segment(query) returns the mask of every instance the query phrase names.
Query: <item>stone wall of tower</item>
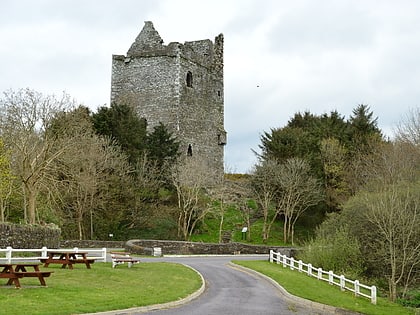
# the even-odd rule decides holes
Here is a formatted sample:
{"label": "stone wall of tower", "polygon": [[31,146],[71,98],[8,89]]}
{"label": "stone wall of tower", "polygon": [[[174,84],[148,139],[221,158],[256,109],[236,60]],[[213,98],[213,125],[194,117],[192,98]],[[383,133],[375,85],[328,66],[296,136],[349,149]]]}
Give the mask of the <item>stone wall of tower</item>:
{"label": "stone wall of tower", "polygon": [[222,178],[224,170],[224,145],[226,141],[226,133],[224,129],[223,57],[223,35],[216,36],[214,44],[211,40],[203,40],[165,45],[151,22],[146,22],[143,29],[130,48],[126,55],[114,55],[112,65],[111,102],[124,102],[134,105],[140,116],[146,118],[150,129],[161,122],[167,125],[181,143],[181,153],[187,163],[192,160],[198,160],[206,165],[209,182],[217,182]]}

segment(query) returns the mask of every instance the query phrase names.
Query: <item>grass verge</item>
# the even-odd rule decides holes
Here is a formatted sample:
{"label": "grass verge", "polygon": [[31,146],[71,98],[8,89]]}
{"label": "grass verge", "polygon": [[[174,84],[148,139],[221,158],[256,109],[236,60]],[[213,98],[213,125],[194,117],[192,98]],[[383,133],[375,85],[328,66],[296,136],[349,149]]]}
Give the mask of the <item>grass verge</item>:
{"label": "grass verge", "polygon": [[129,268],[125,265],[112,269],[111,263],[99,263],[92,264],[92,269],[88,269],[83,265],[75,266],[74,270],[64,269],[52,265],[48,268],[40,268],[55,272],[46,280],[48,287],[41,287],[37,278],[21,278],[22,289],[16,289],[12,286],[5,286],[6,279],[2,279],[0,299],[1,314],[13,314],[17,315],[24,314],[61,315],[89,313],[138,307],[175,301],[185,297],[199,289],[202,285],[200,276],[194,270],[179,264],[157,262],[153,263],[142,263]]}
{"label": "grass verge", "polygon": [[378,297],[377,305],[372,305],[368,299],[360,297],[355,297],[351,291],[343,292],[336,286],[332,286],[325,282],[317,280],[295,270],[293,271],[280,265],[274,264],[267,261],[234,261],[234,263],[251,269],[259,272],[273,279],[291,294],[297,296],[313,301],[369,315],[406,315],[415,314],[411,310],[395,303],[391,303],[386,299]]}

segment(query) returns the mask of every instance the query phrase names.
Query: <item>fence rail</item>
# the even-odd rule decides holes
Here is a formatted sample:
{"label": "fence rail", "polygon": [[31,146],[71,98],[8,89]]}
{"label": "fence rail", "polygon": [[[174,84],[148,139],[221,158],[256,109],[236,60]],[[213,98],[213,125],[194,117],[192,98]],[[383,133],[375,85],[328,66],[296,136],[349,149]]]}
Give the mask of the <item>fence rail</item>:
{"label": "fence rail", "polygon": [[[107,262],[107,252],[106,248],[99,249],[95,249],[87,248],[89,249],[80,248],[62,249],[64,248],[56,249],[50,249],[46,247],[42,247],[41,249],[16,249],[11,247],[7,247],[4,249],[0,247],[0,261],[4,260],[8,263],[13,263],[14,261],[33,260],[38,260],[44,258],[48,258],[47,252],[55,250],[65,251],[67,250],[76,252],[87,252],[89,258],[93,258],[100,261]],[[36,253],[40,253],[39,255],[35,255]]]}
{"label": "fence rail", "polygon": [[270,263],[276,262],[277,264],[281,264],[285,267],[290,267],[291,270],[297,270],[305,273],[309,276],[325,281],[332,285],[335,285],[340,287],[342,291],[347,290],[353,292],[356,296],[360,296],[365,297],[370,299],[372,304],[376,304],[377,300],[377,290],[375,286],[369,286],[362,284],[357,280],[346,279],[344,275],[337,275],[332,272],[334,271],[325,271],[320,268],[316,268],[309,264],[305,264],[300,260],[296,260],[292,257],[286,256],[272,250],[270,250]]}

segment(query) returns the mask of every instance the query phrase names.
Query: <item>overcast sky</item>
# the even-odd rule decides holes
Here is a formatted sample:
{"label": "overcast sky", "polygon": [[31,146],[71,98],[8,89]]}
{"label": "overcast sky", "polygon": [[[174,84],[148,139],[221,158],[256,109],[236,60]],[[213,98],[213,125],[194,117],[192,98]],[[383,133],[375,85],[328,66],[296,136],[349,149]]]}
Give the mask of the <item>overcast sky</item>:
{"label": "overcast sky", "polygon": [[0,92],[10,89],[30,88],[46,94],[61,94],[64,90],[79,102],[95,110],[98,106],[109,105],[112,54],[125,54],[143,26],[145,21],[152,21],[165,43],[211,39],[223,32],[225,40],[224,63],[225,127],[229,137],[225,151],[225,167],[230,172],[248,172],[256,160],[253,150],[258,150],[261,134],[273,128],[284,127],[295,113],[307,111],[318,115],[336,110],[347,119],[358,104],[368,104],[378,120],[379,126],[385,134],[391,135],[394,127],[410,110],[419,107],[420,85],[420,1],[410,0],[169,0],[0,0]]}

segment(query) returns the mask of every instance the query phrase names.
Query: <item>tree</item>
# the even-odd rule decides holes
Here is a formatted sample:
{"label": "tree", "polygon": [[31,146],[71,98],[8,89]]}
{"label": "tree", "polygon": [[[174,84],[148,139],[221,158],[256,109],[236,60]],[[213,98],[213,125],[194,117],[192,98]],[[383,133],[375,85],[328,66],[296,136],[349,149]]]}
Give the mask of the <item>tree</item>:
{"label": "tree", "polygon": [[420,148],[420,107],[411,110],[397,126],[396,135],[396,140],[400,142],[410,143]]}
{"label": "tree", "polygon": [[375,250],[377,258],[383,261],[387,267],[385,271],[385,275],[388,279],[389,287],[389,294],[391,301],[396,301],[397,295],[397,286],[402,283],[406,291],[407,287],[413,279],[420,268],[420,210],[418,202],[420,195],[419,187],[389,185],[379,191],[380,192],[363,194],[362,199],[366,207],[365,217],[377,231],[378,237]]}
{"label": "tree", "polygon": [[378,127],[378,118],[373,118],[373,112],[371,112],[368,105],[360,104],[353,110],[352,114],[349,119],[349,125],[348,132],[349,138],[351,142],[352,152],[360,152],[369,153],[369,144],[372,139],[382,140],[382,135],[381,131]]}
{"label": "tree", "polygon": [[255,166],[253,173],[252,171],[251,184],[253,193],[262,212],[263,216],[263,226],[262,237],[264,244],[270,236],[271,228],[281,209],[276,209],[275,203],[278,192],[277,180],[278,180],[279,163],[276,160],[270,159],[264,161],[260,164]]}
{"label": "tree", "polygon": [[4,98],[0,100],[0,116],[1,122],[0,126],[5,145],[9,149],[12,154],[13,169],[16,173],[16,177],[21,181],[25,201],[23,206],[25,215],[25,220],[32,224],[36,223],[37,219],[36,205],[37,197],[42,186],[47,187],[46,179],[52,162],[58,158],[64,151],[67,145],[59,141],[58,137],[53,133],[47,132],[49,124],[56,113],[72,108],[74,105],[69,96],[65,94],[59,99],[54,96],[45,96],[38,92],[28,89],[22,89],[15,92],[11,90],[4,93]]}
{"label": "tree", "polygon": [[319,183],[314,177],[310,175],[310,170],[309,166],[304,160],[297,158],[292,158],[279,165],[278,181],[277,182],[279,191],[277,195],[277,209],[280,210],[284,217],[284,241],[286,244],[289,240],[293,245],[294,241],[294,227],[297,221],[300,217],[308,208],[317,204],[322,200],[322,192]]}
{"label": "tree", "polygon": [[[54,162],[55,172],[55,180],[60,190],[63,202],[66,225],[63,229],[66,234],[71,233],[67,226],[76,227],[77,235],[70,235],[79,239],[95,238],[95,225],[105,228],[109,228],[111,222],[115,224],[121,221],[122,211],[116,204],[123,202],[119,198],[127,186],[123,186],[124,180],[132,170],[127,162],[127,156],[122,153],[120,147],[109,138],[95,134],[89,114],[89,109],[80,107],[70,112],[58,115],[51,125],[51,129],[60,137],[61,141],[74,143]],[[111,211],[106,211],[107,206],[113,202],[110,200],[115,200]],[[60,129],[61,125],[67,125],[67,130]],[[104,220],[109,222],[104,225]]]}
{"label": "tree", "polygon": [[172,134],[163,123],[160,122],[147,137],[147,150],[149,158],[155,161],[158,168],[159,167],[162,171],[164,167],[171,167],[177,160],[179,156],[179,143]]}
{"label": "tree", "polygon": [[6,218],[6,210],[7,202],[10,197],[12,193],[14,176],[11,171],[10,152],[5,150],[4,143],[0,137],[0,222],[5,222]]}
{"label": "tree", "polygon": [[139,117],[132,106],[122,103],[114,103],[109,107],[100,107],[97,112],[92,115],[93,126],[98,134],[110,137],[120,145],[124,152],[128,155],[130,163],[134,166],[138,159],[141,159],[146,148],[147,139],[147,133],[146,131],[147,123],[145,119]]}
{"label": "tree", "polygon": [[326,197],[326,202],[332,209],[343,203],[349,196],[350,192],[347,181],[347,158],[346,160],[347,151],[343,145],[335,138],[326,138],[320,141],[320,156],[323,166],[324,180],[323,180]]}
{"label": "tree", "polygon": [[185,240],[188,240],[192,234],[198,222],[200,222],[211,210],[211,206],[207,203],[204,192],[205,184],[208,176],[204,171],[205,169],[200,161],[192,159],[187,159],[184,163],[180,163],[175,166],[171,174],[172,183],[176,190],[178,207],[178,236]]}

